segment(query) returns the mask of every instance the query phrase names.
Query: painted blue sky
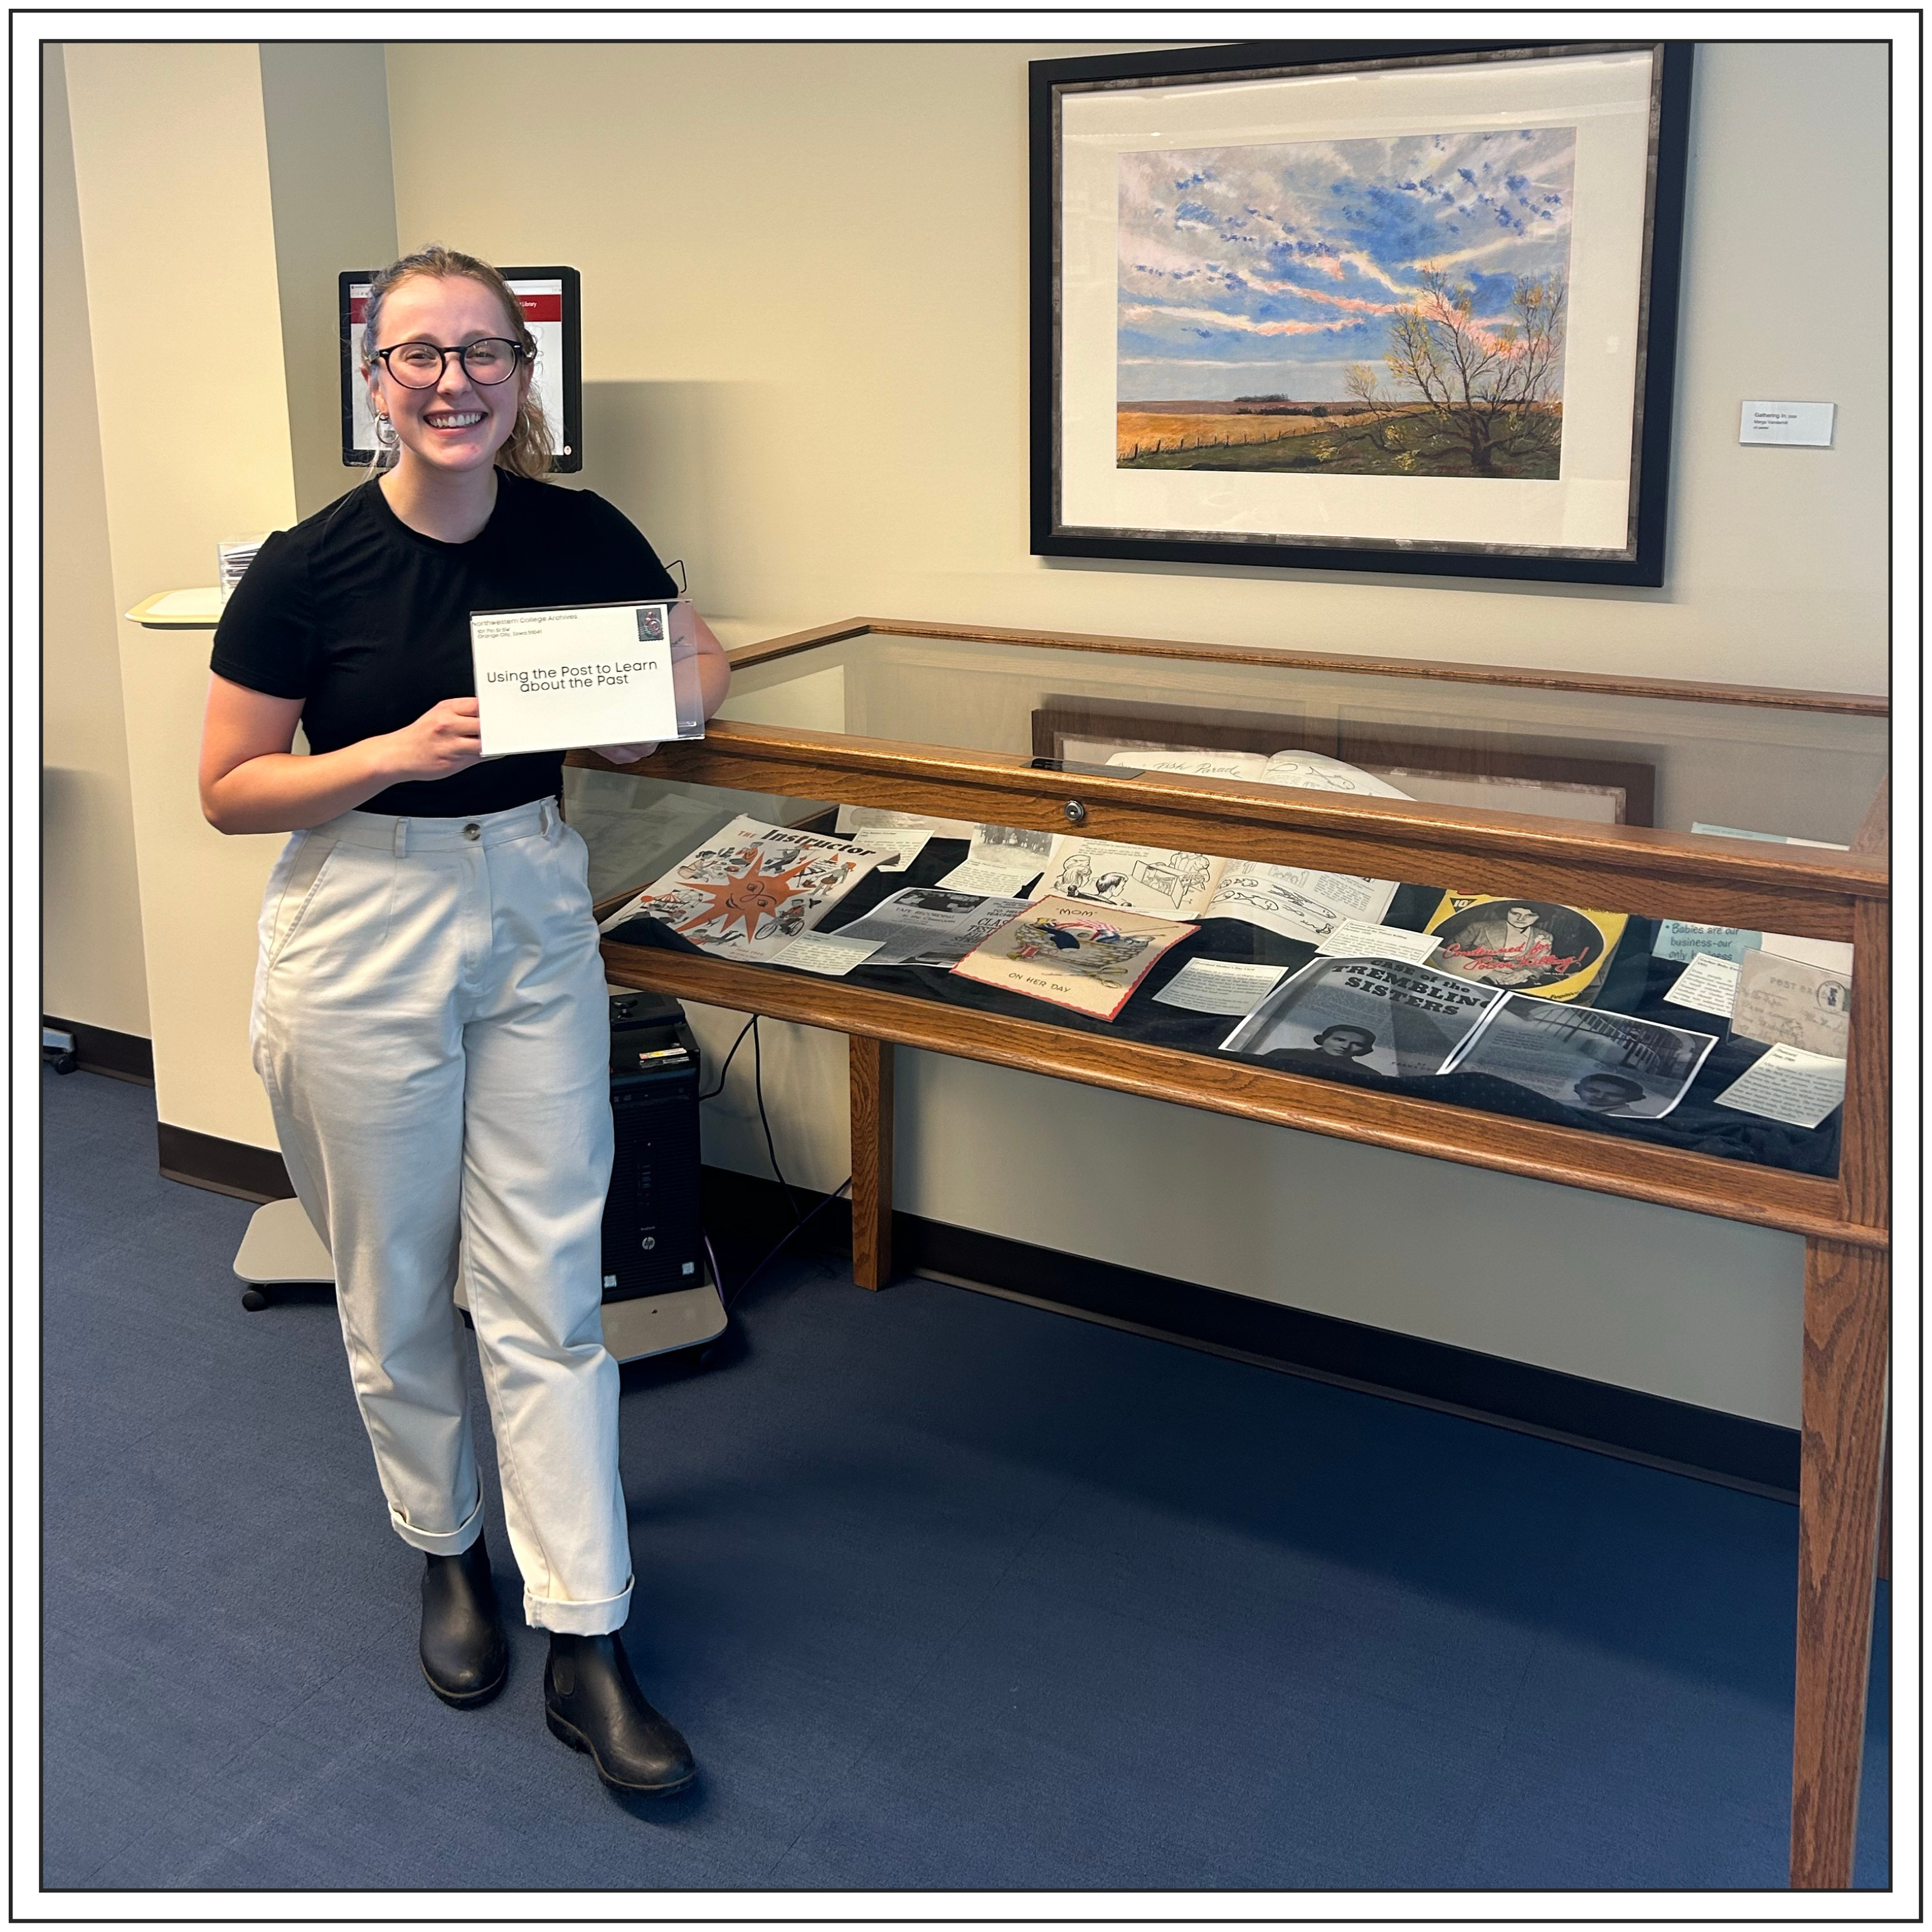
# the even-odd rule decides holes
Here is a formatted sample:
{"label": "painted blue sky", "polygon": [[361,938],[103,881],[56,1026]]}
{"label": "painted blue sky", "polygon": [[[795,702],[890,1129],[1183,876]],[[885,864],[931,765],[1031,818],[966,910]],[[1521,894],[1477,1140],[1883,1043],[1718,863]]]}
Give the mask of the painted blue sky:
{"label": "painted blue sky", "polygon": [[1204,399],[1277,392],[1309,400],[1340,397],[1343,368],[1354,362],[1381,365],[1391,316],[1420,295],[1420,272],[1434,266],[1476,290],[1478,317],[1504,320],[1516,278],[1568,270],[1576,130],[1547,128],[1121,154],[1120,160],[1118,328],[1119,399]]}

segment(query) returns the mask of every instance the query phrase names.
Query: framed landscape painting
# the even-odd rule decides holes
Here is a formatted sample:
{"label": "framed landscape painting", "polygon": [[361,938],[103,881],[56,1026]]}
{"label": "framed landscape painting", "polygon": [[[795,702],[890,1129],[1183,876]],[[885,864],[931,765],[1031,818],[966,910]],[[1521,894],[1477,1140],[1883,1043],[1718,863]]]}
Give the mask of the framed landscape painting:
{"label": "framed landscape painting", "polygon": [[1034,63],[1032,70],[1033,545],[1035,554],[1647,585],[1662,584],[1691,49],[1682,44],[1262,44]]}

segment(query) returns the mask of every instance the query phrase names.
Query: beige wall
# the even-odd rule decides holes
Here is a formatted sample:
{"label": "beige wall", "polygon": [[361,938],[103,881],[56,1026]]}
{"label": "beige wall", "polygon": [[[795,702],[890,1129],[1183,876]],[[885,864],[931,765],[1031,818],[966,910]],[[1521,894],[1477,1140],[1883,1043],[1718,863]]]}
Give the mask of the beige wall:
{"label": "beige wall", "polygon": [[262,45],[260,58],[297,512],[303,518],[326,506],[360,478],[341,462],[338,278],[340,270],[383,266],[397,255],[383,49],[374,44],[292,42]]}
{"label": "beige wall", "polygon": [[44,1012],[83,1024],[146,1037],[149,1030],[128,771],[93,364],[62,49],[50,45],[44,50],[42,313],[44,435],[42,557]]}
{"label": "beige wall", "polygon": [[[50,862],[89,838],[122,891],[49,901],[47,1009],[152,1035],[160,1119],[222,1138],[271,1146],[275,1136],[245,1042],[256,904],[279,838],[221,837],[201,819],[194,779],[210,639],[206,632],[146,632],[115,616],[152,591],[211,583],[217,538],[282,526],[328,502],[355,479],[340,464],[334,320],[336,269],[390,260],[395,240],[382,49],[370,44],[74,45],[50,70],[49,300],[74,304],[82,368],[50,357],[50,418],[86,425],[50,459],[50,539],[70,547],[76,568],[50,586],[49,744],[74,747],[50,778]],[[177,283],[187,262],[209,328],[255,351],[186,382],[154,380],[156,292]],[[133,797],[123,816],[75,799],[76,765],[91,756]],[[60,1003],[70,986],[89,987],[112,972],[130,1021]],[[51,648],[58,596],[65,644],[93,638],[104,663]],[[137,855],[142,944],[128,943],[116,921],[132,919]],[[84,634],[72,614],[84,593],[99,610]],[[94,722],[103,684],[116,700],[107,725]],[[133,728],[120,742],[122,691]]]}
{"label": "beige wall", "polygon": [[[70,44],[65,61],[94,363],[114,608],[122,612],[154,591],[212,582],[218,538],[288,524],[295,508],[259,59],[250,44],[192,45]],[[265,837],[224,838],[201,818],[194,762],[207,676],[207,633],[147,632],[122,620],[119,646],[158,1101],[164,1122],[258,1144],[274,1144],[268,1108],[248,1064],[244,1032],[253,967],[254,909],[279,841]],[[258,354],[226,362],[220,379],[157,380],[154,356],[167,338],[157,326],[187,268],[202,312],[223,334],[260,344]]]}

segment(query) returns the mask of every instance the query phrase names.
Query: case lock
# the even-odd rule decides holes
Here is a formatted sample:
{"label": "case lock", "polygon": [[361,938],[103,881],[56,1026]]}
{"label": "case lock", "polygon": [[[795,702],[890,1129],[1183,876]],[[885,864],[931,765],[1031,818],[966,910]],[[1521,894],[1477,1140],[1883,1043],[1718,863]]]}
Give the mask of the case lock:
{"label": "case lock", "polygon": [[1077,800],[1070,800],[1064,806],[1064,814],[1067,820],[1076,826],[1084,824],[1088,817],[1088,811],[1083,802]]}

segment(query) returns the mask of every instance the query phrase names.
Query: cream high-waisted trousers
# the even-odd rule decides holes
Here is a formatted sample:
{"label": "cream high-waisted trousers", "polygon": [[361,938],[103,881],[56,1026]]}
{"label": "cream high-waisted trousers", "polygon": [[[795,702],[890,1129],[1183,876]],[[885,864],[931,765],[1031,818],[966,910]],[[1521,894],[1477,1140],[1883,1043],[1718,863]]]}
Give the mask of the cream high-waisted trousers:
{"label": "cream high-waisted trousers", "polygon": [[547,800],[467,820],[348,813],[290,838],[272,875],[262,911],[250,1039],[292,1184],[331,1250],[352,1379],[396,1532],[428,1552],[459,1553],[481,1533],[482,1494],[469,1422],[461,1322],[452,1297],[460,1268],[496,1436],[508,1528],[530,1623],[552,1630],[598,1634],[623,1625],[632,1574],[617,1451],[618,1370],[601,1340],[601,1220],[612,1159],[607,998],[581,840]]}

